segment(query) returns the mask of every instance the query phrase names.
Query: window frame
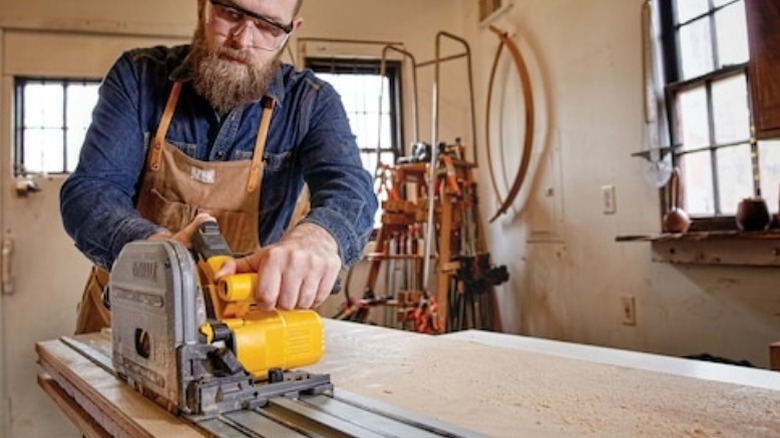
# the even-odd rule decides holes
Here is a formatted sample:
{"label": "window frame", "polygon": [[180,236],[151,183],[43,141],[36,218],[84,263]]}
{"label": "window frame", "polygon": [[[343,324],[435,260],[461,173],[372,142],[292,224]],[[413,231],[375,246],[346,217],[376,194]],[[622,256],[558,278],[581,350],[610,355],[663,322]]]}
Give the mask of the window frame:
{"label": "window frame", "polygon": [[[714,112],[711,92],[713,83],[735,76],[744,75],[745,80],[750,129],[751,134],[754,123],[748,66],[749,61],[737,64],[721,65],[718,52],[717,26],[715,24],[715,13],[740,1],[732,0],[720,6],[714,6],[710,0],[711,10],[676,24],[675,0],[659,0],[660,10],[660,22],[663,68],[665,78],[664,93],[673,166],[678,166],[683,156],[694,153],[709,151],[712,176],[713,215],[695,215],[690,231],[736,229],[734,214],[722,214],[720,203],[721,194],[719,188],[723,181],[718,175],[717,151],[724,148],[747,144],[750,148],[751,157],[758,157],[758,143],[752,134],[742,140],[719,143],[715,139],[713,129],[714,123],[713,116]],[[683,150],[678,128],[678,116],[675,99],[677,94],[700,86],[704,86],[707,94],[707,121],[709,129],[708,144],[694,149]],[[683,79],[680,41],[679,36],[681,28],[704,17],[710,21],[710,42],[712,53],[713,70],[695,77]],[[670,189],[668,185],[661,190],[662,200],[670,199]],[[754,194],[758,189],[761,183],[752,177]],[[669,202],[662,202],[662,214],[666,213],[669,207]],[[754,159],[750,165],[756,167],[760,164]],[[680,199],[685,206],[684,193]]]}
{"label": "window frame", "polygon": [[[394,162],[385,164],[395,164],[400,156],[404,154],[403,140],[404,136],[403,119],[402,76],[402,62],[395,60],[385,60],[385,76],[388,80],[388,91],[385,97],[389,99],[390,137],[391,146],[380,148],[380,153],[392,153]],[[304,61],[305,67],[310,69],[316,73],[348,73],[379,74],[382,60],[377,58],[329,57],[307,56]],[[361,156],[368,154],[376,154],[377,146],[359,145]],[[366,169],[373,173],[376,169]]]}
{"label": "window frame", "polygon": [[[101,78],[79,77],[57,77],[22,75],[13,77],[13,112],[14,116],[13,129],[13,177],[25,177],[44,173],[48,175],[68,175],[73,171],[68,169],[68,133],[71,128],[68,124],[68,98],[67,87],[71,85],[91,85],[100,86]],[[24,161],[25,153],[25,132],[28,128],[25,124],[25,114],[26,104],[24,95],[25,91],[25,86],[30,84],[53,85],[60,85],[63,89],[63,113],[62,123],[57,129],[61,130],[63,138],[62,148],[63,160],[63,169],[56,171],[29,171]]]}

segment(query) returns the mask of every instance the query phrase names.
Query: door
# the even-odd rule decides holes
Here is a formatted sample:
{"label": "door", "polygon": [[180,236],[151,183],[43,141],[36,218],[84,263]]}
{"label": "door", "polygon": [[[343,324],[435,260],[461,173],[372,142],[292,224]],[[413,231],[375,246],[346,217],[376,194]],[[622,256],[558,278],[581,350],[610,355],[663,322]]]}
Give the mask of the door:
{"label": "door", "polygon": [[71,78],[100,78],[122,51],[128,48],[161,44],[181,44],[184,40],[59,33],[48,33],[10,30],[2,33],[2,78],[0,82],[0,149],[2,153],[0,160],[0,204],[3,210],[0,214],[3,248],[2,292],[0,296],[0,369],[3,373],[0,377],[0,437],[78,437],[82,436],[37,384],[37,376],[41,369],[36,365],[35,342],[73,334],[77,309],[90,264],[76,249],[62,227],[59,212],[59,190],[66,175],[35,176],[28,179],[39,191],[16,193],[16,184],[26,184],[28,180],[16,178],[13,173],[13,115],[14,76]]}

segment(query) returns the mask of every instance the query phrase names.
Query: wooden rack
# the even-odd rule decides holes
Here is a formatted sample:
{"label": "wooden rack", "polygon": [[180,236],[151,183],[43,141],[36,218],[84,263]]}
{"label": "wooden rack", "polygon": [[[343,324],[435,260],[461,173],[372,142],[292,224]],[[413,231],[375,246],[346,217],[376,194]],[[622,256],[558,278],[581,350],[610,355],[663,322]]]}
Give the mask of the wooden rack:
{"label": "wooden rack", "polygon": [[[434,196],[434,225],[431,237],[437,249],[430,255],[436,276],[431,285],[424,284],[424,250],[429,200],[427,190],[428,163],[420,162],[399,164],[391,168],[392,182],[388,192],[388,200],[383,203],[382,224],[376,237],[375,251],[366,256],[370,264],[365,290],[372,294],[377,290],[380,268],[384,267],[385,283],[383,289],[387,299],[382,301],[383,305],[395,308],[395,317],[384,324],[406,329],[435,333],[471,328],[501,331],[493,285],[484,284],[474,297],[473,282],[461,281],[463,275],[478,274],[485,265],[476,266],[476,260],[489,261],[485,239],[477,207],[477,193],[472,174],[473,164],[460,158],[463,154],[463,146],[458,144],[451,146],[440,146]],[[437,320],[421,323],[419,319],[426,310]],[[403,273],[401,282],[395,276],[399,264]],[[434,309],[420,309],[426,306],[434,306]]]}

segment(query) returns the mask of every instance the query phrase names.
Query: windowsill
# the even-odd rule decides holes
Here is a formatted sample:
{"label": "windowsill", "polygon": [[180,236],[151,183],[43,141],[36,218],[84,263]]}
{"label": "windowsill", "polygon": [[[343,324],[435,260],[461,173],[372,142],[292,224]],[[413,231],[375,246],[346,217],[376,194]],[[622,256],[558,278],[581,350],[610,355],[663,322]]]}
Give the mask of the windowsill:
{"label": "windowsill", "polygon": [[643,241],[705,241],[728,240],[771,240],[775,239],[780,240],[780,229],[771,229],[764,231],[715,230],[711,231],[692,231],[685,233],[662,233],[639,235],[625,235],[616,237],[616,241],[620,242]]}
{"label": "windowsill", "polygon": [[735,230],[711,231],[693,231],[685,233],[665,233],[641,235],[625,235],[616,237],[617,242],[651,242],[653,261],[677,264],[768,267],[780,267],[780,229],[771,228],[765,231],[746,232]]}

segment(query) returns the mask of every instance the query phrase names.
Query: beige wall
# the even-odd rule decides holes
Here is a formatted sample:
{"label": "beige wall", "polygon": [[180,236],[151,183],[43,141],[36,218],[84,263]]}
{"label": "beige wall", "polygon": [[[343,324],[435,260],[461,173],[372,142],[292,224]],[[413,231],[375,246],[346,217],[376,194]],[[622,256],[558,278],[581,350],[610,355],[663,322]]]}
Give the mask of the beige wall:
{"label": "beige wall", "polygon": [[169,0],[162,2],[146,0],[127,2],[116,0],[101,1],[97,0],[83,0],[63,2],[48,0],[35,0],[20,2],[9,0],[1,0],[0,5],[0,17],[3,27],[25,27],[37,29],[115,33],[147,35],[190,35],[196,15],[195,0]]}
{"label": "beige wall", "polygon": [[[643,160],[629,156],[643,146],[642,71],[640,20],[641,0],[517,0],[508,12],[496,20],[495,25],[512,32],[527,57],[536,60],[539,76],[533,92],[546,93],[546,125],[536,134],[546,139],[539,168],[530,188],[530,200],[488,227],[493,258],[510,266],[511,281],[499,291],[505,329],[529,335],[675,355],[707,353],[735,360],[747,360],[762,367],[768,367],[767,343],[780,339],[780,297],[777,292],[780,272],[777,268],[739,268],[680,266],[652,262],[650,243],[615,243],[615,236],[660,232],[658,191],[643,180]],[[476,5],[466,7],[464,28],[470,33],[480,56],[480,104],[483,109],[489,66],[499,39],[476,25]],[[622,326],[620,296],[633,295],[636,301],[637,326]],[[600,190],[603,185],[615,185],[617,196],[617,214],[603,215]],[[488,216],[498,208],[487,183],[482,185],[483,213]]]}

